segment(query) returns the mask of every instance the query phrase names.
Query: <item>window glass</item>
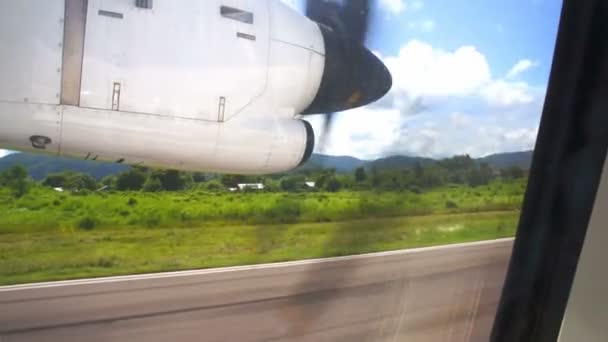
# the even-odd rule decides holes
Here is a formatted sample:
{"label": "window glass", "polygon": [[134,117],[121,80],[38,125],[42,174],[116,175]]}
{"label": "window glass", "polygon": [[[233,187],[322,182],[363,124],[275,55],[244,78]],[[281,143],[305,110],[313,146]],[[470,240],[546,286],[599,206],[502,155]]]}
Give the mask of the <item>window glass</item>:
{"label": "window glass", "polygon": [[[4,2],[0,13],[13,13],[0,24],[5,32],[28,32],[16,52],[0,62],[10,84],[26,84],[8,101],[1,101],[8,88],[0,87],[0,250],[0,337],[28,340],[88,340],[91,336],[114,340],[330,340],[485,341],[489,338],[519,219],[551,65],[561,2],[544,0],[484,1],[379,0],[360,10],[346,6],[367,1],[282,1],[232,0],[219,7],[206,1],[155,0],[153,11],[135,10],[133,2],[88,0],[88,13],[53,8],[58,20],[46,17],[55,4],[30,16],[32,5]],[[99,75],[78,92],[109,106],[92,108],[60,104],[62,63],[84,65]],[[367,92],[387,81],[373,78],[383,64],[391,75],[392,87],[378,100],[350,110],[306,113],[306,101],[321,109],[327,100],[336,108],[365,102]],[[134,93],[133,81],[148,85],[153,74],[156,80],[172,80],[164,90],[148,97],[149,86],[136,90],[154,111],[146,114],[128,107]],[[129,46],[129,54],[111,53],[120,63],[86,52],[94,38],[102,43],[110,33],[116,46]],[[99,25],[95,31],[81,25],[85,44],[72,44],[75,53],[63,45],[63,21]],[[208,45],[184,49],[180,42],[198,42],[196,34],[207,37]],[[0,32],[1,46],[19,46],[13,35]],[[137,34],[138,40],[120,45],[123,29]],[[252,25],[253,32],[236,32],[233,20]],[[323,12],[306,11],[309,3],[326,4]],[[288,160],[290,167],[271,169],[277,161]],[[136,7],[152,8],[153,1],[137,1]],[[311,149],[311,159],[297,165]],[[255,88],[254,95],[249,99],[242,94]],[[174,11],[169,6],[195,6]],[[43,90],[44,98],[27,92]]]}

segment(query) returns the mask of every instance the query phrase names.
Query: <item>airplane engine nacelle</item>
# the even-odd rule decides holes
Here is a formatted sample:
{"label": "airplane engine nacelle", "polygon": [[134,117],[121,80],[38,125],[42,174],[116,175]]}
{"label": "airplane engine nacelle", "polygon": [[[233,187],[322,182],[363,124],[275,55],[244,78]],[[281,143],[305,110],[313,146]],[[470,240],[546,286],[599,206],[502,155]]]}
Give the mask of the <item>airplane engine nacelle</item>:
{"label": "airplane engine nacelle", "polygon": [[207,165],[196,165],[204,169],[211,167],[220,171],[232,173],[255,174],[278,172],[290,170],[306,162],[312,155],[315,139],[312,126],[304,120],[290,119],[263,120],[257,119],[246,119],[241,120],[232,120],[223,124],[219,130],[216,154],[210,161],[218,160],[222,164],[217,166]]}
{"label": "airplane engine nacelle", "polygon": [[257,174],[279,172],[291,169],[306,161],[311,155],[314,145],[314,134],[309,122],[290,118],[250,116],[237,116],[230,120],[222,123],[157,116],[144,116],[133,113],[105,111],[66,106],[63,111],[62,135],[60,145],[62,151],[69,151],[69,155],[106,160],[119,161],[135,165],[139,164],[189,170],[204,170],[214,172]]}

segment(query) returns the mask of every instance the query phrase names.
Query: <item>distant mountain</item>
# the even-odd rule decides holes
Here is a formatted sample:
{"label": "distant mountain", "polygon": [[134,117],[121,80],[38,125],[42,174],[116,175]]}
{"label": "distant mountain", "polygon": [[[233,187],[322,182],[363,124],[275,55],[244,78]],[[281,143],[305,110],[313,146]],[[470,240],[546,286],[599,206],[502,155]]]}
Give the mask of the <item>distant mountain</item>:
{"label": "distant mountain", "polygon": [[89,174],[95,178],[100,179],[108,175],[116,174],[128,169],[130,166],[115,163],[91,161],[86,161],[81,159],[77,159],[47,155],[27,153],[15,153],[6,156],[0,159],[0,172],[17,164],[21,164],[27,168],[32,178],[39,180],[43,179],[49,174],[69,170]]}
{"label": "distant mountain", "polygon": [[313,154],[309,160],[305,164],[298,168],[298,170],[314,169],[318,169],[322,168],[327,169],[334,169],[338,172],[351,172],[355,169],[369,163],[369,161],[359,159],[354,157],[348,156],[333,156],[318,154]]}
{"label": "distant mountain", "polygon": [[375,167],[378,169],[394,169],[409,168],[413,167],[417,164],[424,166],[434,163],[436,160],[429,158],[422,157],[418,157],[402,156],[399,155],[395,156],[391,156],[378,159],[369,163],[365,166],[370,168]]}
{"label": "distant mountain", "polygon": [[[381,158],[371,161],[363,160],[348,156],[334,156],[314,154],[308,162],[296,170],[314,169],[323,168],[332,168],[339,172],[351,172],[358,167],[385,169],[398,169],[411,168],[417,164],[424,166],[437,162],[438,160],[430,158],[395,155]],[[532,156],[532,151],[523,151],[521,152],[514,152],[493,154],[485,157],[474,159],[477,163],[485,163],[495,168],[503,168],[511,166],[517,166],[526,170],[530,168]]]}
{"label": "distant mountain", "polygon": [[476,159],[479,163],[486,163],[490,166],[497,168],[503,168],[511,166],[517,166],[523,169],[527,170],[530,168],[533,152],[534,151],[521,151],[523,152],[518,152],[502,153],[489,155],[485,157]]}
{"label": "distant mountain", "polygon": [[[50,173],[61,172],[67,170],[89,174],[98,179],[127,170],[129,166],[115,163],[91,161],[70,158],[28,153],[16,153],[0,158],[0,172],[16,164],[24,165],[29,171],[32,178],[39,180],[43,179]],[[333,168],[338,172],[345,173],[352,172],[359,167],[386,169],[395,169],[410,168],[418,163],[423,166],[431,164],[438,161],[430,158],[403,156],[391,156],[378,159],[372,161],[364,160],[349,156],[333,156],[317,154],[313,154],[310,160],[295,171],[322,168],[329,169]],[[480,163],[485,163],[496,168],[502,168],[512,166],[517,166],[525,169],[529,169],[532,157],[532,151],[493,154],[474,160]]]}

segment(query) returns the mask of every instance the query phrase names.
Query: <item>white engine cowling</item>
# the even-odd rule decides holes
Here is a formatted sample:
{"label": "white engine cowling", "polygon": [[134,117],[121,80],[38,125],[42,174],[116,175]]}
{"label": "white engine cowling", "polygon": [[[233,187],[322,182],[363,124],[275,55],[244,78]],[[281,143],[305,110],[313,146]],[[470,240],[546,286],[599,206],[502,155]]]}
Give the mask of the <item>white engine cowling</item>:
{"label": "white engine cowling", "polygon": [[158,116],[145,116],[132,113],[104,111],[65,106],[63,117],[61,151],[67,151],[73,156],[77,150],[80,156],[117,161],[121,159],[130,164],[141,164],[188,170],[204,170],[218,172],[253,174],[280,172],[294,168],[310,157],[314,144],[314,136],[309,123],[294,119],[278,119],[242,116],[223,123],[218,123]]}
{"label": "white engine cowling", "polygon": [[314,135],[309,122],[290,118],[238,116],[229,121],[221,123],[117,111],[111,111],[69,106],[5,103],[0,102],[0,113],[12,113],[11,116],[0,115],[0,144],[22,151],[41,151],[91,160],[117,161],[134,165],[154,166],[187,170],[249,174],[260,174],[286,171],[298,166],[309,158],[314,146]]}

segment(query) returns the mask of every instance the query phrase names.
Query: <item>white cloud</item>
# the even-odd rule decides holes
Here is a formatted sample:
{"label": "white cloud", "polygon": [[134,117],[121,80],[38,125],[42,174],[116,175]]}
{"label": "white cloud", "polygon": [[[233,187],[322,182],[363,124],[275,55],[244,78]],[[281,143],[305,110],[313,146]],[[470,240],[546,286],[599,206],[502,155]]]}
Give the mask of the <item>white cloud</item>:
{"label": "white cloud", "polygon": [[521,59],[507,72],[506,77],[507,79],[511,79],[515,78],[521,74],[522,73],[531,68],[538,66],[539,63],[537,61],[533,61],[528,59]]}
{"label": "white cloud", "polygon": [[516,106],[529,104],[538,99],[537,91],[524,82],[501,79],[496,79],[492,77],[489,64],[485,56],[474,46],[463,46],[452,51],[447,51],[435,48],[429,44],[416,40],[411,40],[401,48],[397,56],[381,57],[393,75],[393,87],[390,94],[377,103],[379,107],[400,109],[403,113],[416,114],[441,101],[466,98],[483,100],[493,108],[511,109]]}
{"label": "white cloud", "polygon": [[390,12],[394,14],[398,14],[402,12],[402,11],[406,9],[406,3],[402,0],[380,0],[380,5],[384,8]]}
{"label": "white cloud", "polygon": [[408,27],[411,29],[418,30],[426,33],[434,31],[436,25],[434,21],[431,19],[422,19],[424,20],[419,20],[413,21],[408,23]]}
{"label": "white cloud", "polygon": [[528,84],[524,82],[510,82],[502,80],[495,80],[484,86],[481,90],[481,94],[492,107],[503,107],[507,108],[512,106],[532,103],[535,99]]}
{"label": "white cloud", "polygon": [[323,115],[314,115],[304,116],[303,119],[307,120],[313,127],[315,134],[315,152],[334,155],[353,155],[364,159],[369,158],[369,159],[378,157],[385,147],[397,138],[398,130],[401,121],[400,114],[397,110],[392,109],[388,110],[364,108],[358,108],[342,113],[336,113],[332,124],[332,128],[325,140],[325,146],[320,146],[320,139],[323,133]]}
{"label": "white cloud", "polygon": [[442,158],[465,153],[475,157],[479,157],[494,153],[501,152],[529,150],[533,148],[537,132],[537,128],[517,126],[509,126],[505,121],[492,119],[488,117],[473,117],[467,114],[459,113],[468,118],[466,124],[453,125],[447,117],[456,118],[460,117],[454,114],[448,115],[439,115],[433,118],[436,123],[435,127],[431,129],[425,128],[415,124],[402,128],[395,140],[385,148],[382,155],[392,155],[396,154],[437,158]]}
{"label": "white cloud", "polygon": [[[499,152],[523,150],[532,148],[536,137],[536,128],[542,105],[543,92],[523,82],[493,77],[486,57],[474,46],[465,46],[452,50],[438,49],[425,42],[413,40],[403,45],[396,57],[377,54],[385,63],[393,75],[393,87],[388,95],[373,105],[337,114],[331,133],[324,150],[317,148],[317,152],[335,155],[353,155],[361,158],[370,159],[393,154],[415,155],[439,158],[464,153],[477,157]],[[312,117],[304,117],[311,121],[316,133],[320,136],[321,118]]]}
{"label": "white cloud", "polygon": [[467,127],[471,125],[473,121],[471,117],[469,115],[459,112],[455,112],[450,115],[450,121],[453,126],[457,128]]}
{"label": "white cloud", "polygon": [[434,48],[429,44],[413,39],[401,48],[398,56],[384,58],[385,63],[393,75],[393,91],[403,91],[411,97],[426,96],[432,97],[441,96],[462,96],[471,94],[491,79],[489,66],[485,57],[473,46],[463,46],[452,52]]}

